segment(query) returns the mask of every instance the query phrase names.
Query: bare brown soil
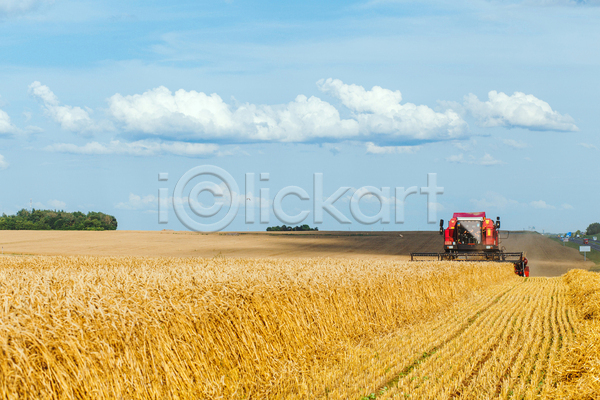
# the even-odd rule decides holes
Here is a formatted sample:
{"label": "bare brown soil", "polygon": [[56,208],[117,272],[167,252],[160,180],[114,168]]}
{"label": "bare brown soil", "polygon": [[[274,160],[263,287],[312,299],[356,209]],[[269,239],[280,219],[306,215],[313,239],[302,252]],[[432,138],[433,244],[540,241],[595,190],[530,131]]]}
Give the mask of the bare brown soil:
{"label": "bare brown soil", "polygon": [[554,241],[539,234],[527,233],[511,233],[508,238],[503,241],[506,251],[523,251],[528,259],[530,267],[530,276],[559,276],[567,272],[572,269],[585,269],[587,270],[595,265],[593,262],[583,261],[583,255],[575,249],[564,246]]}
{"label": "bare brown soil", "polygon": [[[0,231],[0,244],[5,254],[123,256],[180,257],[245,257],[252,258],[265,257],[286,258],[329,257],[407,260],[411,252],[441,252],[443,243],[442,238],[437,232],[299,232],[290,233],[244,232],[213,233],[207,234],[188,232],[158,231],[105,231],[101,232],[85,231]],[[588,269],[594,263],[583,261],[583,257],[574,249],[568,248],[538,234],[526,233],[512,233],[502,242],[507,251],[524,251],[530,262],[531,276],[558,276],[574,268]]]}

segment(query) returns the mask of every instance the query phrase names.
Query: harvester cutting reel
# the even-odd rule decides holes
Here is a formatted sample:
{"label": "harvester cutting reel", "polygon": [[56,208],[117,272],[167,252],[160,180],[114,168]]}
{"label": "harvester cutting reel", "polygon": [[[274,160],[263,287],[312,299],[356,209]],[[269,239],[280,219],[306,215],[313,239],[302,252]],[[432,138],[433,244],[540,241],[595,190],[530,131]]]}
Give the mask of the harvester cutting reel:
{"label": "harvester cutting reel", "polygon": [[523,256],[523,252],[506,253],[508,252],[446,252],[444,253],[411,253],[411,261],[458,261],[481,262],[499,262],[512,263],[514,266],[515,274],[527,277],[529,276],[529,270],[527,258]]}

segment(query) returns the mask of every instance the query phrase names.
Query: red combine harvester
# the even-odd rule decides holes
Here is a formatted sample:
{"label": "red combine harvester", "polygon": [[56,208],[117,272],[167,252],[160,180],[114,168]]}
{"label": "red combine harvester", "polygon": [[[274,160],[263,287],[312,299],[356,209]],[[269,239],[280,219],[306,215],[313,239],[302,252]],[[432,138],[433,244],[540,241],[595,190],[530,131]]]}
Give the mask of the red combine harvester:
{"label": "red combine harvester", "polygon": [[495,223],[492,219],[486,218],[485,212],[477,212],[473,213],[455,213],[444,230],[444,221],[440,219],[440,234],[444,235],[444,253],[411,253],[411,261],[440,260],[496,262],[504,262],[513,263],[516,275],[529,277],[529,269],[527,261],[522,252],[509,253],[504,251],[500,246],[499,230],[501,218],[497,217]]}

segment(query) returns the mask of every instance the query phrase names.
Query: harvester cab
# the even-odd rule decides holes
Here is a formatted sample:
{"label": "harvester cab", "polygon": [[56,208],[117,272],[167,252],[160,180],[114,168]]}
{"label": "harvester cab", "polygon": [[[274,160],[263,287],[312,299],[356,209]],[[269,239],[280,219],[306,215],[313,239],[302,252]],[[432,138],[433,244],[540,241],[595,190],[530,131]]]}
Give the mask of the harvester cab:
{"label": "harvester cab", "polygon": [[[449,222],[447,228],[443,230],[444,238],[444,249],[447,253],[480,251],[487,252],[494,252],[498,250],[499,246],[498,230],[500,223],[499,217],[497,217],[495,225],[493,220],[487,218],[484,212],[476,213],[455,213]],[[440,220],[441,228],[443,228],[443,220]]]}
{"label": "harvester cab", "polygon": [[515,273],[521,276],[529,276],[529,269],[527,261],[522,252],[509,253],[502,250],[500,246],[499,230],[501,225],[499,216],[495,221],[486,217],[485,212],[476,212],[474,213],[454,213],[452,218],[448,223],[448,227],[444,229],[444,219],[440,220],[439,234],[444,236],[444,253],[411,253],[411,260],[416,261],[428,260],[475,261],[509,262],[514,264]]}

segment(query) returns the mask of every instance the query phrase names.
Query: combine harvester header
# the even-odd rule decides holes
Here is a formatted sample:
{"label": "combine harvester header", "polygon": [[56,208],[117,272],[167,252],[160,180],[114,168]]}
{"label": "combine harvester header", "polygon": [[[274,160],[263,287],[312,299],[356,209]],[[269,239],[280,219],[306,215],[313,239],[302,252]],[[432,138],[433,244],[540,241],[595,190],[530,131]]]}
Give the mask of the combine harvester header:
{"label": "combine harvester header", "polygon": [[411,253],[411,261],[440,260],[463,261],[498,262],[514,263],[515,273],[521,276],[529,276],[529,269],[527,261],[522,252],[506,253],[500,246],[499,230],[500,226],[500,217],[497,217],[495,222],[491,219],[487,218],[485,212],[475,212],[471,213],[455,213],[444,230],[444,220],[440,220],[440,234],[444,236],[444,253]]}

